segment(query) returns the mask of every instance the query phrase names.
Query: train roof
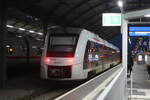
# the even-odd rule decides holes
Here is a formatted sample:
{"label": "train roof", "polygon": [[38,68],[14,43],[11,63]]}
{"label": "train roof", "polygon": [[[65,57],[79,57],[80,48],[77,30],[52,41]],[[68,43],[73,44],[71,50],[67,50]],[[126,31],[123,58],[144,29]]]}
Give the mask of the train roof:
{"label": "train roof", "polygon": [[89,32],[91,34],[92,33],[93,34],[95,38],[92,40],[96,39],[97,42],[97,40],[101,41],[101,43],[109,47],[118,51],[120,51],[119,48],[105,40],[100,37],[96,34],[92,32],[85,29],[83,29]]}
{"label": "train roof", "polygon": [[80,34],[83,29],[79,28],[65,27],[56,27],[49,30],[50,35],[51,34]]}
{"label": "train roof", "polygon": [[93,34],[95,38],[103,42],[106,46],[110,47],[119,51],[119,49],[115,46],[112,44],[101,38],[96,34],[92,32],[82,28],[78,28],[68,27],[58,27],[60,26],[53,28],[49,30],[49,33],[52,34],[80,34],[82,30],[83,32],[84,30],[88,32]]}

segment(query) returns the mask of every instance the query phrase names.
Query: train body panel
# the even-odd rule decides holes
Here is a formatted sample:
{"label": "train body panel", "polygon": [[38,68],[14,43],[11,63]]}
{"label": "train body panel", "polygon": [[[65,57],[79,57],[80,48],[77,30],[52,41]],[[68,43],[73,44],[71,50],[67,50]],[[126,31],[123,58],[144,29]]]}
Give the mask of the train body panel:
{"label": "train body panel", "polygon": [[96,74],[108,69],[109,68],[114,66],[119,63],[120,58],[119,53],[119,49],[114,46],[106,41],[98,37],[98,36],[91,32],[84,29],[82,29],[78,33],[72,32],[75,34],[66,34],[68,35],[60,34],[49,34],[46,36],[44,48],[41,61],[41,78],[45,79],[56,80],[76,80],[85,79]]}
{"label": "train body panel", "polygon": [[86,77],[87,75],[86,74],[83,70],[83,63],[85,51],[86,46],[88,37],[88,31],[84,30],[82,31],[81,32],[81,33],[79,37],[78,42],[76,49],[75,55],[74,59],[75,57],[75,64],[72,68],[72,77],[73,79],[80,78],[82,79]]}

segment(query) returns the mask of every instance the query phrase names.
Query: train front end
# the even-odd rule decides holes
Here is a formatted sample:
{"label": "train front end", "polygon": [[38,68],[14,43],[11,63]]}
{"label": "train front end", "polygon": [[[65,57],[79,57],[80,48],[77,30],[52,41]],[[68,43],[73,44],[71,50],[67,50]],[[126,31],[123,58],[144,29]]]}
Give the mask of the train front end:
{"label": "train front end", "polygon": [[68,35],[62,34],[58,34],[60,35],[50,35],[47,41],[47,48],[46,46],[45,56],[42,57],[42,63],[43,61],[41,68],[41,77],[45,79],[52,80],[71,80],[72,74],[72,67],[75,62],[74,61],[74,57],[77,43],[78,37],[78,36],[74,34]]}

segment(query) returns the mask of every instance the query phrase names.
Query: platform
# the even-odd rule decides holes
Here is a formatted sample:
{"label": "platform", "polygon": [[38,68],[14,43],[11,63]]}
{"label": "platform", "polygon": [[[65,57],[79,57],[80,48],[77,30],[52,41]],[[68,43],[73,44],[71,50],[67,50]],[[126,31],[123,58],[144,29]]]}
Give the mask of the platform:
{"label": "platform", "polygon": [[[141,65],[135,64],[133,68],[133,70],[132,75],[130,79],[128,77],[128,83],[129,97],[128,95],[129,99],[127,100],[150,100],[150,77],[147,71],[147,69],[146,65]],[[132,88],[132,89],[130,88],[131,86]],[[133,91],[130,91],[131,90]]]}

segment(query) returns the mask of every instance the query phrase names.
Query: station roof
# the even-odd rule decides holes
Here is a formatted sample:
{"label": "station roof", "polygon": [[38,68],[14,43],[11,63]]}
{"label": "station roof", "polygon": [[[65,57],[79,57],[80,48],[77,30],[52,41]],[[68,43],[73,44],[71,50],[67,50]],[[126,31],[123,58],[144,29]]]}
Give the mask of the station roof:
{"label": "station roof", "polygon": [[[56,25],[67,26],[78,27],[87,29],[94,32],[104,39],[109,40],[120,33],[120,27],[103,27],[102,24],[102,13],[120,13],[120,9],[117,4],[118,0],[9,0],[8,3],[8,18],[7,25],[10,25],[15,27],[16,28],[12,28],[8,26],[8,31],[15,33],[21,33],[21,35],[29,35],[37,39],[42,40],[43,36],[42,35],[43,31],[42,26],[43,21],[48,21],[49,25],[48,24],[48,29]],[[123,0],[124,4],[123,5],[123,9],[125,12],[137,10],[141,9],[145,9],[149,7],[150,7],[150,1],[148,0]],[[23,30],[18,28],[22,28],[26,30]]]}

